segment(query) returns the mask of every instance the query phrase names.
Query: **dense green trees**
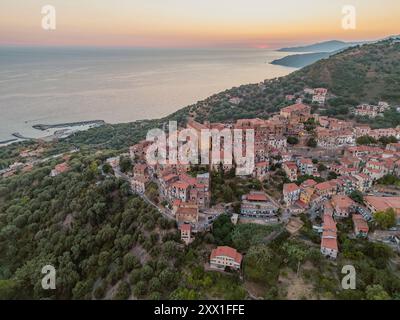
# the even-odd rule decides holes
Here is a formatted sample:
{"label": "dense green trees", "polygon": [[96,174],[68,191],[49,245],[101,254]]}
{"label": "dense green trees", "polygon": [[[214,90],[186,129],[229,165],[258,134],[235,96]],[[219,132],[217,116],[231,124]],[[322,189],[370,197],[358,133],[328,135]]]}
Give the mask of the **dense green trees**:
{"label": "dense green trees", "polygon": [[287,143],[292,144],[290,145],[295,145],[299,143],[299,139],[297,137],[293,136],[289,136],[287,139]]}
{"label": "dense green trees", "polygon": [[354,190],[349,196],[351,199],[358,203],[363,204],[364,202],[363,195],[360,191],[356,190]]}
{"label": "dense green trees", "polygon": [[304,121],[304,126],[307,131],[309,132],[313,132],[317,126],[317,124],[314,118],[312,118],[308,119],[305,123]]}
{"label": "dense green trees", "polygon": [[390,208],[385,211],[379,211],[375,213],[374,214],[374,220],[377,226],[382,229],[388,229],[395,226],[396,224],[396,213],[394,209]]}
{"label": "dense green trees", "polygon": [[377,140],[370,136],[366,135],[364,136],[362,136],[356,139],[356,143],[359,145],[367,145],[376,144],[377,142]]}
{"label": "dense green trees", "polygon": [[390,143],[397,143],[397,138],[393,136],[388,136],[390,137],[383,137],[379,138],[379,142],[383,145],[385,146]]}
{"label": "dense green trees", "polygon": [[[125,181],[113,178],[104,178],[93,165],[96,161],[84,157],[71,160],[72,171],[53,178],[48,177],[51,168],[43,165],[28,173],[0,181],[0,186],[7,191],[1,195],[0,208],[0,260],[1,267],[0,298],[10,297],[25,298],[101,299],[105,297],[113,285],[119,283],[114,295],[114,299],[126,299],[132,290],[141,296],[152,293],[153,288],[161,296],[168,297],[171,289],[177,285],[175,277],[179,272],[175,265],[182,252],[179,248],[180,242],[173,225],[165,221],[158,212],[138,198],[131,195]],[[42,290],[41,285],[41,268],[49,263],[57,270],[56,290]],[[138,255],[131,252],[134,248],[152,262],[142,265]],[[162,229],[165,236],[171,235],[168,241],[162,243],[156,228]],[[132,279],[137,270],[139,275],[138,281],[126,282],[125,278]]]}
{"label": "dense green trees", "polygon": [[317,147],[317,142],[315,138],[309,138],[306,144],[309,147],[313,148]]}
{"label": "dense green trees", "polygon": [[118,288],[113,298],[117,300],[124,300],[128,299],[131,293],[131,288],[128,282],[123,281],[119,283]]}
{"label": "dense green trees", "polygon": [[121,156],[120,159],[120,163],[119,161],[121,171],[125,173],[126,173],[132,170],[133,166],[132,162],[130,158],[125,156]]}
{"label": "dense green trees", "polygon": [[296,181],[296,184],[299,185],[303,183],[305,181],[310,179],[316,181],[318,183],[320,183],[326,181],[322,178],[317,176],[307,175],[300,175]]}
{"label": "dense green trees", "polygon": [[[390,264],[390,259],[393,257],[394,253],[391,248],[381,243],[376,243],[358,239],[359,240],[349,239],[342,243],[342,249],[344,258],[342,264],[348,264],[345,259],[352,259],[352,263],[356,269],[357,273],[357,283],[356,290],[359,297],[363,299],[377,299],[383,296],[387,298],[394,298],[396,294],[400,289],[400,280]],[[386,294],[382,292],[384,290]],[[389,297],[386,296],[387,293]]]}
{"label": "dense green trees", "polygon": [[386,175],[377,181],[377,184],[387,185],[391,185],[400,186],[400,179],[393,175],[389,174],[387,175]]}
{"label": "dense green trees", "polygon": [[332,180],[337,178],[338,176],[338,174],[333,171],[329,171],[328,173],[327,180]]}
{"label": "dense green trees", "polygon": [[281,259],[275,252],[265,245],[258,245],[250,248],[245,258],[244,266],[244,270],[245,274],[247,280],[267,286],[276,286],[277,279],[279,275],[279,270]]}
{"label": "dense green trees", "polygon": [[388,300],[391,298],[390,297],[386,291],[385,291],[381,285],[377,284],[378,285],[373,285],[367,286],[366,291],[366,298],[369,300]]}
{"label": "dense green trees", "polygon": [[362,136],[356,139],[356,143],[359,145],[366,145],[381,144],[383,147],[390,143],[396,143],[397,141],[397,139],[396,138],[392,136],[388,137],[382,137],[377,140],[371,136],[365,135],[366,136]]}
{"label": "dense green trees", "polygon": [[279,225],[271,225],[271,226],[255,224],[240,224],[235,227],[232,236],[233,246],[240,251],[247,251],[251,246],[263,243],[267,241],[269,235],[273,232],[278,232],[281,230]]}
{"label": "dense green trees", "polygon": [[157,183],[151,182],[147,185],[146,190],[146,194],[151,201],[155,203],[158,203],[159,199],[159,192]]}
{"label": "dense green trees", "polygon": [[216,244],[219,245],[226,245],[231,246],[232,244],[232,231],[234,230],[234,226],[231,221],[229,216],[225,214],[224,214],[220,216],[214,221],[213,226],[212,233]]}
{"label": "dense green trees", "polygon": [[286,254],[287,258],[297,264],[297,274],[298,274],[300,267],[301,263],[304,261],[307,256],[307,253],[304,247],[299,245],[295,243],[286,242],[283,246],[282,249]]}
{"label": "dense green trees", "polygon": [[[232,225],[228,215],[219,216],[214,225],[213,236],[198,235],[196,240],[188,249],[182,246],[174,223],[165,219],[154,209],[128,192],[125,181],[103,176],[99,170],[93,170],[102,162],[97,159],[82,157],[71,160],[72,171],[54,178],[49,177],[50,166],[42,165],[27,173],[0,182],[0,186],[6,190],[0,197],[0,298],[37,298],[92,299],[162,298],[183,299],[213,298],[242,299],[248,296],[242,282],[236,275],[223,275],[212,272],[205,272],[202,266],[209,256],[209,246],[205,245],[207,241],[223,245],[231,245],[244,254],[243,273],[245,281],[255,282],[265,289],[265,297],[271,299],[282,297],[277,280],[283,268],[288,266],[302,277],[305,268],[298,267],[309,261],[316,267],[321,267],[319,279],[311,277],[316,290],[335,297],[346,296],[343,292],[335,293],[337,280],[327,280],[321,276],[326,273],[322,259],[317,249],[307,247],[300,241],[294,239],[288,240],[288,234],[279,227],[250,224]],[[359,289],[353,296],[364,298],[380,298],[388,296],[393,299],[400,286],[387,264],[393,253],[385,245],[347,240],[341,243],[341,251],[346,259],[351,259],[361,271]],[[42,290],[40,283],[42,276],[41,267],[46,264],[55,265],[57,272],[57,290]],[[384,290],[370,289],[366,294],[366,286],[380,284]],[[251,186],[244,185],[239,188],[254,188],[253,182],[248,182]]]}
{"label": "dense green trees", "polygon": [[102,168],[104,173],[107,174],[112,174],[113,172],[113,170],[110,164],[106,163],[105,163]]}
{"label": "dense green trees", "polygon": [[234,167],[231,171],[225,172],[221,170],[211,172],[211,203],[214,204],[223,202],[226,203],[236,202],[241,200],[242,195],[246,194],[252,190],[261,190],[262,186],[260,181],[256,179],[243,178],[235,175],[235,170]]}

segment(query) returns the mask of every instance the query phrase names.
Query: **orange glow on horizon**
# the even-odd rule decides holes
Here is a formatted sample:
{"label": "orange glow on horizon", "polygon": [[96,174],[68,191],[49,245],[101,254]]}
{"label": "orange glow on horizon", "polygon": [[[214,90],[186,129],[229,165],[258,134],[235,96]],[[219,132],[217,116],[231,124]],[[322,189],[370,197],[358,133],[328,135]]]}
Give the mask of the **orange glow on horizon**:
{"label": "orange glow on horizon", "polygon": [[153,0],[149,1],[131,0],[120,0],[116,2],[105,0],[80,0],[78,4],[63,0],[53,0],[57,13],[57,30],[48,32],[41,29],[40,24],[41,18],[40,7],[48,2],[41,0],[26,0],[23,5],[11,0],[2,0],[0,16],[0,45],[55,45],[122,46],[157,47],[198,47],[217,46],[224,47],[241,46],[263,49],[278,47],[283,45],[307,43],[334,39],[351,41],[362,40],[373,40],[400,33],[400,0],[390,0],[352,0],[357,10],[357,28],[353,30],[345,30],[341,28],[342,8],[349,1],[341,0],[318,2],[311,0],[283,0],[278,3],[272,0],[205,0],[201,1],[187,0]]}

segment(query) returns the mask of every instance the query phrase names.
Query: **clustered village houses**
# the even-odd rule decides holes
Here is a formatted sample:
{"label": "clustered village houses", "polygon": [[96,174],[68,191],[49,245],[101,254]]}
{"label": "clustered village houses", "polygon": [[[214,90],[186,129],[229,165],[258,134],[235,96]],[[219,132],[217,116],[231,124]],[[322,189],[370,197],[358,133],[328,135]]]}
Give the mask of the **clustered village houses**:
{"label": "clustered village houses", "polygon": [[[311,114],[311,107],[300,102],[283,109],[276,115],[267,120],[259,119],[241,119],[233,123],[199,123],[192,120],[188,120],[187,127],[199,131],[206,129],[253,129],[255,134],[255,165],[252,176],[261,180],[267,179],[271,165],[279,162],[291,183],[283,184],[282,199],[273,199],[263,191],[253,191],[243,197],[238,217],[259,218],[277,223],[280,210],[288,210],[294,215],[311,209],[318,210],[323,222],[317,230],[321,235],[321,253],[334,259],[339,255],[336,224],[344,218],[352,218],[355,236],[367,237],[369,231],[367,221],[371,220],[373,212],[390,208],[395,208],[400,219],[400,197],[365,196],[365,206],[361,205],[352,200],[349,196],[355,189],[367,195],[374,182],[388,174],[400,175],[400,143],[390,143],[385,148],[365,146],[356,146],[356,138],[363,136],[370,136],[376,139],[393,136],[400,140],[400,128],[372,129],[366,125],[356,125],[352,122]],[[191,178],[187,173],[191,165],[164,165],[150,166],[145,163],[146,148],[151,144],[146,140],[130,148],[131,157],[137,160],[131,182],[134,190],[138,193],[144,193],[147,182],[156,176],[161,198],[168,202],[179,226],[185,243],[191,243],[192,233],[209,227],[216,216],[224,212],[224,203],[210,209],[210,174],[204,173]],[[308,140],[314,135],[319,159],[333,159],[325,162],[328,170],[337,173],[337,178],[318,183],[311,178],[298,185],[294,182],[301,176],[319,177],[318,165],[313,162],[314,154],[298,154],[296,148],[287,143],[288,136],[296,136],[299,140],[299,145],[305,146]],[[218,247],[211,254],[210,263],[214,266],[230,266],[237,269],[242,257],[234,248]],[[321,104],[325,103],[326,89],[313,89],[313,101]],[[303,124],[311,119],[317,124],[314,133],[307,132]],[[221,160],[221,168],[226,171],[231,171],[233,164],[226,164]],[[376,112],[383,112],[388,106],[382,102]],[[211,165],[211,170],[217,170],[219,166]],[[221,141],[221,151],[225,146]]]}
{"label": "clustered village houses", "polygon": [[[243,218],[247,220],[260,219],[267,223],[284,223],[282,211],[292,216],[305,212],[319,216],[322,223],[313,227],[321,236],[321,254],[334,259],[340,254],[337,233],[337,226],[344,218],[351,218],[354,228],[354,236],[368,237],[368,223],[375,212],[393,208],[397,215],[397,222],[400,223],[400,197],[394,196],[389,197],[369,194],[375,181],[389,174],[400,177],[400,143],[390,143],[384,147],[356,145],[356,139],[363,136],[369,136],[378,139],[384,137],[394,137],[400,140],[400,128],[372,129],[369,126],[311,113],[311,106],[302,103],[300,99],[294,104],[284,108],[267,120],[257,118],[253,119],[241,119],[233,123],[199,123],[190,118],[185,127],[199,132],[204,129],[254,129],[254,156],[255,164],[251,177],[263,181],[270,176],[272,166],[279,165],[286,175],[289,182],[283,185],[280,199],[275,198],[263,191],[252,191],[242,197],[240,212],[232,212],[232,221],[236,223]],[[184,243],[190,244],[197,232],[209,230],[217,217],[226,212],[229,205],[221,202],[211,207],[210,172],[200,173],[194,176],[190,174],[192,164],[149,164],[146,160],[146,152],[152,142],[143,141],[130,147],[129,154],[134,163],[133,171],[128,176],[133,192],[145,197],[146,188],[151,183],[156,184],[159,192],[159,210],[164,214],[176,220]],[[236,270],[240,269],[242,255],[233,248],[225,247],[218,247],[212,251],[210,258],[210,266],[219,269],[229,267]],[[390,106],[384,102],[380,102],[377,106],[361,105],[355,109],[354,113],[376,117]],[[327,93],[325,88],[305,89],[306,94],[311,94],[313,103],[324,106]],[[208,165],[208,170],[232,170],[234,163],[228,164],[221,159],[221,164]],[[320,175],[319,164],[323,164],[327,170],[336,174],[333,178],[325,178],[323,182],[318,182]],[[55,176],[68,170],[67,158],[66,161],[56,166],[50,176]],[[348,196],[356,190],[364,194],[364,205],[355,202]],[[106,160],[118,173],[119,157]],[[298,140],[296,144],[288,143],[288,137],[294,137]],[[316,126],[311,131],[306,128],[306,123],[312,123]],[[314,148],[307,145],[311,138],[316,142]],[[223,141],[221,141],[221,156],[226,152]],[[301,176],[310,177],[300,183],[296,183]],[[285,99],[290,100],[295,96],[287,95]]]}

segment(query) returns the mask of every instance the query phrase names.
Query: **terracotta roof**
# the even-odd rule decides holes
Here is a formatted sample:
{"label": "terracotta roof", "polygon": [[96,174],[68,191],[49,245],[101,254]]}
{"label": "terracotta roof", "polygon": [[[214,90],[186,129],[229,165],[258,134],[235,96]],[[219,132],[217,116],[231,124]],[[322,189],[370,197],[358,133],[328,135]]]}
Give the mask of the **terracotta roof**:
{"label": "terracotta roof", "polygon": [[182,174],[180,175],[179,176],[179,180],[183,181],[189,184],[193,185],[195,184],[197,180],[196,178],[191,176],[187,174]]}
{"label": "terracotta roof", "polygon": [[226,256],[236,260],[234,261],[240,264],[242,260],[242,255],[239,253],[238,253],[236,249],[226,246],[220,246],[212,250],[211,255],[211,259],[213,259],[219,256]]}
{"label": "terracotta roof", "polygon": [[400,143],[389,143],[386,147],[386,148],[393,147],[400,149]]}
{"label": "terracotta roof", "polygon": [[370,173],[381,174],[382,172],[382,170],[376,169],[366,168],[365,170],[369,172]]}
{"label": "terracotta roof", "polygon": [[191,225],[189,224],[183,224],[180,226],[180,230],[183,231],[191,231]]}
{"label": "terracotta roof", "polygon": [[264,167],[268,166],[268,162],[264,161],[265,162],[260,162],[256,163],[256,166],[259,167]]}
{"label": "terracotta roof", "polygon": [[337,231],[328,230],[324,230],[323,233],[323,238],[337,238]]}
{"label": "terracotta roof", "polygon": [[249,201],[268,201],[268,200],[267,196],[263,193],[251,193],[247,195],[246,198]]}
{"label": "terracotta roof", "polygon": [[308,188],[305,188],[301,191],[304,193],[308,196],[311,196],[314,192],[315,191],[314,188],[310,187],[306,187]]}
{"label": "terracotta roof", "polygon": [[144,177],[140,176],[138,177],[134,177],[132,180],[132,182],[136,181],[138,182],[145,183],[149,180]]}
{"label": "terracotta roof", "polygon": [[337,239],[335,238],[324,238],[323,236],[321,243],[321,247],[326,248],[333,250],[338,251]]}
{"label": "terracotta roof", "polygon": [[316,184],[315,187],[318,190],[327,190],[332,188],[332,184],[328,181],[326,182],[324,182]]}
{"label": "terracotta roof", "polygon": [[368,180],[370,179],[369,176],[363,173],[358,173],[358,174],[354,176],[357,177],[364,179],[362,180]]}
{"label": "terracotta roof", "polygon": [[183,202],[179,199],[175,199],[172,201],[172,205],[175,206],[181,206],[179,205]]}
{"label": "terracotta roof", "polygon": [[208,186],[206,184],[198,183],[196,183],[195,186],[197,189],[204,189]]}
{"label": "terracotta roof", "polygon": [[310,187],[312,187],[316,185],[318,183],[312,179],[308,179],[304,181],[301,185],[301,187],[305,188]]}
{"label": "terracotta roof", "polygon": [[201,131],[203,129],[207,129],[209,128],[205,125],[200,123],[193,120],[189,120],[187,124],[189,126],[196,130]]}
{"label": "terracotta roof", "polygon": [[326,94],[328,91],[328,89],[324,88],[315,88],[314,91],[314,93],[318,95],[319,94]]}
{"label": "terracotta roof", "polygon": [[369,146],[362,145],[360,146],[356,146],[350,147],[349,146],[348,151],[353,152],[374,152],[378,153],[383,151],[383,149],[382,148]]}
{"label": "terracotta roof", "polygon": [[265,123],[265,120],[259,119],[260,118],[256,118],[252,119],[241,119],[237,120],[235,126],[236,128],[247,127],[252,127],[261,125]]}
{"label": "terracotta roof", "polygon": [[31,164],[29,164],[25,166],[22,170],[22,172],[28,172],[32,170],[33,169],[33,165]]}
{"label": "terracotta roof", "polygon": [[347,196],[343,195],[334,195],[331,201],[334,207],[335,206],[343,209],[347,209],[351,206],[355,204],[353,200]]}
{"label": "terracotta roof", "polygon": [[56,164],[55,169],[58,173],[62,173],[68,170],[69,168],[68,164],[66,163],[62,163],[57,165]]}
{"label": "terracotta roof", "polygon": [[368,224],[365,220],[362,215],[358,214],[353,214],[352,219],[354,224],[357,228],[359,230],[364,232],[368,232],[369,230]]}
{"label": "terracotta roof", "polygon": [[223,130],[225,128],[225,124],[223,123],[211,123],[210,126],[211,129],[216,129]]}
{"label": "terracotta roof", "polygon": [[287,107],[281,109],[281,112],[286,112],[290,113],[292,112],[306,110],[310,110],[310,108],[309,106],[302,103],[298,103],[298,104],[291,105]]}
{"label": "terracotta roof", "polygon": [[175,182],[170,186],[173,187],[181,189],[188,189],[190,186],[191,185],[186,182],[182,181],[177,181]]}
{"label": "terracotta roof", "polygon": [[296,163],[292,162],[285,162],[282,164],[286,166],[290,169],[296,169],[297,171],[297,167]]}
{"label": "terracotta roof", "polygon": [[301,201],[302,200],[298,200],[295,202],[295,206],[296,205],[304,209],[307,208],[307,204]]}
{"label": "terracotta roof", "polygon": [[136,164],[134,167],[134,170],[143,171],[147,168],[147,165],[145,164],[138,163],[140,164]]}
{"label": "terracotta roof", "polygon": [[367,162],[366,165],[381,166],[382,164],[382,163],[378,161],[371,160]]}
{"label": "terracotta roof", "polygon": [[388,209],[388,208],[392,208],[396,210],[398,215],[400,215],[400,197],[389,197],[369,196],[365,196],[364,198],[365,202],[370,204],[378,211],[384,211]]}
{"label": "terracotta roof", "polygon": [[177,177],[177,175],[173,174],[167,174],[167,175],[162,177],[162,179],[164,182],[168,182],[168,181],[172,180],[172,179]]}
{"label": "terracotta roof", "polygon": [[336,224],[332,216],[328,214],[324,214],[323,221],[323,230],[328,230],[337,232],[336,231],[337,229]]}
{"label": "terracotta roof", "polygon": [[303,164],[312,165],[313,163],[311,159],[307,158],[302,158],[304,159],[299,159],[299,162]]}
{"label": "terracotta roof", "polygon": [[300,189],[299,186],[298,186],[294,183],[287,183],[289,184],[284,184],[283,188],[283,192],[285,193],[289,193],[294,192]]}
{"label": "terracotta roof", "polygon": [[176,214],[178,217],[179,215],[186,216],[197,216],[198,212],[198,209],[193,207],[179,207]]}

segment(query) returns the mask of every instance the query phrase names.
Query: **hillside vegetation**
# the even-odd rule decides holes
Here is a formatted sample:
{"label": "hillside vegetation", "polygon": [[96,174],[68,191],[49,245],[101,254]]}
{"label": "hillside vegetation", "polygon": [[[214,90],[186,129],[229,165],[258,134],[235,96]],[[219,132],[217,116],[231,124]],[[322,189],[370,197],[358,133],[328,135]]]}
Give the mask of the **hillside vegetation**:
{"label": "hillside vegetation", "polygon": [[[171,287],[169,278],[173,279],[175,259],[170,259],[165,247],[161,258],[159,245],[162,240],[166,246],[170,244],[176,258],[178,253],[178,237],[174,224],[163,219],[159,213],[137,198],[129,195],[129,187],[126,182],[101,176],[97,164],[98,159],[77,157],[72,160],[73,171],[55,178],[49,178],[50,166],[42,166],[30,173],[0,182],[0,280],[0,298],[33,298],[37,299],[47,297],[63,299],[80,298],[102,298],[118,283],[118,287],[129,281],[127,275],[132,269],[139,270],[143,267],[149,270],[149,279],[157,276],[164,277],[157,291],[162,294],[163,287]],[[42,266],[47,264],[55,265],[57,272],[57,290],[43,291],[40,284]],[[157,257],[151,265],[146,264],[148,257]],[[135,248],[142,248],[142,256],[133,253]],[[119,293],[126,299],[131,293],[129,288],[129,292]]]}
{"label": "hillside vegetation", "polygon": [[322,59],[327,58],[331,55],[333,54],[329,52],[319,52],[317,53],[313,53],[295,54],[291,55],[272,61],[271,64],[286,66],[288,67],[301,68],[316,62]]}
{"label": "hillside vegetation", "polygon": [[[283,77],[265,81],[259,84],[251,84],[231,89],[213,96],[190,107],[190,112],[196,115],[197,120],[222,121],[258,117],[265,118],[288,104],[285,100],[285,94],[300,94],[305,87],[324,87],[329,89],[330,93],[336,96],[334,103],[328,103],[327,109],[330,115],[340,115],[350,117],[349,113],[350,109],[360,103],[372,103],[384,100],[394,105],[400,104],[400,43],[395,43],[388,40],[377,43],[353,47]],[[241,102],[238,106],[230,104],[229,100],[232,96],[242,98]],[[400,124],[400,117],[396,117],[395,125]],[[393,125],[392,121],[387,123]],[[385,126],[385,122],[380,126]]]}
{"label": "hillside vegetation", "polygon": [[326,60],[318,62],[311,66],[305,68],[297,73],[299,75],[305,78],[305,82],[311,86],[326,86],[334,94],[341,97],[354,99],[358,102],[374,102],[380,100],[386,100],[393,103],[400,103],[400,43],[393,43],[389,41],[383,41],[375,44],[368,44],[348,49],[343,52],[337,54]]}

